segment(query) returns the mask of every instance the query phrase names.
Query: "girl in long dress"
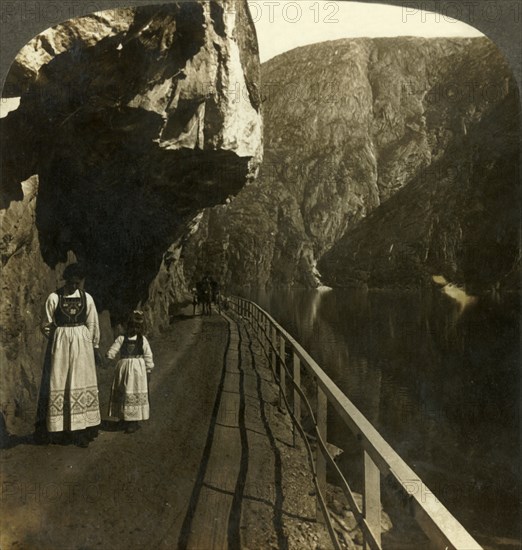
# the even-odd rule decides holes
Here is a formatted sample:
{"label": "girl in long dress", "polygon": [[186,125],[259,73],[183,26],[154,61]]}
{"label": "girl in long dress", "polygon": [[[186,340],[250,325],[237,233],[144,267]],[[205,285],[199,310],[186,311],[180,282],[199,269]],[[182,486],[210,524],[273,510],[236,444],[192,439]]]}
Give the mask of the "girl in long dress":
{"label": "girl in long dress", "polygon": [[109,416],[120,420],[125,425],[125,433],[133,433],[140,428],[139,421],[149,419],[148,379],[154,366],[152,352],[148,341],[143,334],[143,317],[141,312],[135,311],[128,322],[126,333],[117,338],[106,354],[107,358],[114,359],[119,352],[120,358],[116,366],[111,391],[109,407]]}
{"label": "girl in long dress", "polygon": [[66,267],[63,276],[66,285],[49,295],[45,305],[47,321],[44,327],[44,333],[52,339],[51,352],[51,366],[49,386],[49,395],[46,421],[48,433],[71,432],[74,443],[81,447],[87,447],[89,443],[97,434],[97,427],[100,423],[100,415],[96,369],[96,365],[101,357],[98,349],[100,336],[98,316],[93,298],[79,287],[85,275],[77,263]]}

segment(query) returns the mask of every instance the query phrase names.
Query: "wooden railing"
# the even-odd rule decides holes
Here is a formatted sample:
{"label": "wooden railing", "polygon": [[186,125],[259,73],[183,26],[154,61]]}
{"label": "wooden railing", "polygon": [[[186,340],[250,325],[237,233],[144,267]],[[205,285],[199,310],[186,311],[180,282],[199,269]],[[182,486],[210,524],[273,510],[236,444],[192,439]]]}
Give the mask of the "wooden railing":
{"label": "wooden railing", "polygon": [[[435,497],[421,480],[326,374],[302,346],[267,313],[254,302],[233,296],[230,303],[236,314],[249,322],[265,353],[280,389],[281,402],[285,404],[293,422],[295,443],[295,430],[300,432],[309,454],[316,490],[319,516],[325,523],[336,549],[341,548],[326,505],[326,470],[328,466],[340,485],[363,534],[365,548],[381,550],[381,475],[391,482],[408,502],[407,508],[431,542],[431,547],[446,550],[478,550],[482,548],[465,529]],[[327,402],[331,404],[360,443],[363,449],[364,477],[363,505],[360,509],[344,476],[327,449]],[[301,371],[303,367],[315,381],[316,402],[314,411],[301,386]],[[303,405],[313,421],[314,436],[317,444],[314,456],[301,422],[301,409]],[[287,349],[291,354],[292,360],[290,369],[286,364]],[[287,384],[292,387],[292,396],[287,395]]]}

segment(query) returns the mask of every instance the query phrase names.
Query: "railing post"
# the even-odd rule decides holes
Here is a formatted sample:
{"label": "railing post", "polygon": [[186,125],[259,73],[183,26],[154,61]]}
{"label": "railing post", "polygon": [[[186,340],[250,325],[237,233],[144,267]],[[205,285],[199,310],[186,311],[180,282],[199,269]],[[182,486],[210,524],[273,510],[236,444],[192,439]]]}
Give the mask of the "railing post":
{"label": "railing post", "polygon": [[270,322],[267,316],[263,313],[263,324],[265,339],[265,349],[268,360],[270,360],[270,355],[271,346],[270,337],[271,337],[270,330]]}
{"label": "railing post", "polygon": [[[317,384],[317,409],[316,413],[317,429],[323,441],[326,445],[327,439],[327,397],[321,388]],[[316,469],[318,486],[324,498],[326,499],[326,460],[322,453],[318,441],[316,444]],[[316,517],[318,522],[324,523],[324,519],[322,510],[319,504],[319,497],[317,494],[316,511]]]}
{"label": "railing post", "polygon": [[[301,371],[301,365],[299,357],[294,348],[293,353],[293,380],[296,386],[300,387]],[[301,399],[297,389],[294,388],[293,395],[293,413],[295,418],[297,422],[301,423]],[[295,448],[296,442],[296,428],[295,423],[292,423],[293,429],[293,444]]]}
{"label": "railing post", "polygon": [[260,310],[258,309],[257,308],[258,319],[259,335],[261,348],[264,353],[266,349],[264,338],[264,319],[262,314]]}
{"label": "railing post", "polygon": [[[381,544],[381,511],[380,488],[380,472],[368,453],[364,450],[364,487],[363,510],[363,515],[377,542]],[[368,543],[365,539],[364,544],[365,549],[370,548]]]}
{"label": "railing post", "polygon": [[259,340],[260,341],[261,349],[264,353],[265,348],[264,345],[263,322],[263,318],[261,312],[258,308],[256,308],[256,312],[258,317],[257,319]]}
{"label": "railing post", "polygon": [[270,358],[273,367],[277,372],[277,333],[275,325],[270,327],[269,333],[270,335]]}
{"label": "railing post", "polygon": [[274,342],[278,349],[280,358],[279,363],[279,377],[280,381],[279,402],[279,407],[281,411],[285,411],[284,405],[286,396],[286,381],[285,358],[285,340],[282,334],[279,339],[279,344],[277,347],[277,332],[274,326]]}

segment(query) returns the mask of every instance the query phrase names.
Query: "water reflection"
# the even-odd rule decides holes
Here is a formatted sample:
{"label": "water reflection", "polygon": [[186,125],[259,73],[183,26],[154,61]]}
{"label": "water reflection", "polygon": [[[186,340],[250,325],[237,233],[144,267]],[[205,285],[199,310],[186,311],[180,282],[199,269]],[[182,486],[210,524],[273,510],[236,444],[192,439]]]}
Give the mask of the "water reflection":
{"label": "water reflection", "polygon": [[[483,299],[469,303],[465,308],[437,289],[433,291],[400,293],[356,290],[334,290],[327,292],[308,290],[255,291],[249,296],[270,312],[290,333],[294,335],[340,387],[459,520],[487,547],[510,548],[497,542],[503,537],[513,542],[520,534],[520,514],[519,379],[519,303],[516,295],[489,300]],[[346,431],[333,417],[329,422],[329,439],[337,445],[347,447]],[[346,450],[345,463],[349,465],[351,448]]]}
{"label": "water reflection", "polygon": [[462,288],[454,284],[449,282],[442,276],[438,275],[434,275],[432,278],[434,282],[442,287],[442,292],[454,300],[459,306],[459,313],[461,313],[469,306],[476,303],[478,300],[477,296],[470,295]]}

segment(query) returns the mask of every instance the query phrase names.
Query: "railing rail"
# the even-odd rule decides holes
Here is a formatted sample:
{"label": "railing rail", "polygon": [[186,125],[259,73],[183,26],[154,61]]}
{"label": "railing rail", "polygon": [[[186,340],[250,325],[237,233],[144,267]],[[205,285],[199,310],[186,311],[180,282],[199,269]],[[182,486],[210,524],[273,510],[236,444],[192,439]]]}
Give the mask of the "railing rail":
{"label": "railing rail", "polygon": [[[364,536],[365,548],[381,550],[381,474],[408,498],[410,512],[431,542],[434,548],[461,550],[480,550],[481,547],[426,486],[416,474],[393,449],[365,417],[341,391],[300,344],[264,310],[252,301],[233,296],[230,302],[234,312],[249,322],[268,360],[275,378],[280,388],[280,405],[285,404],[293,420],[295,444],[295,429],[301,433],[310,459],[318,501],[318,520],[324,519],[335,548],[340,548],[326,504],[326,469],[328,465],[337,478]],[[364,451],[364,477],[363,510],[359,509],[349,485],[327,449],[327,430],[326,419],[328,402],[332,405],[343,421],[358,439]],[[301,387],[301,370],[303,366],[314,379],[317,393],[315,412]],[[314,457],[301,422],[301,405],[304,405],[313,421],[314,433],[317,443]],[[292,369],[286,365],[286,351],[287,345],[292,352]],[[291,385],[293,390],[292,406],[288,403],[287,384]]]}

